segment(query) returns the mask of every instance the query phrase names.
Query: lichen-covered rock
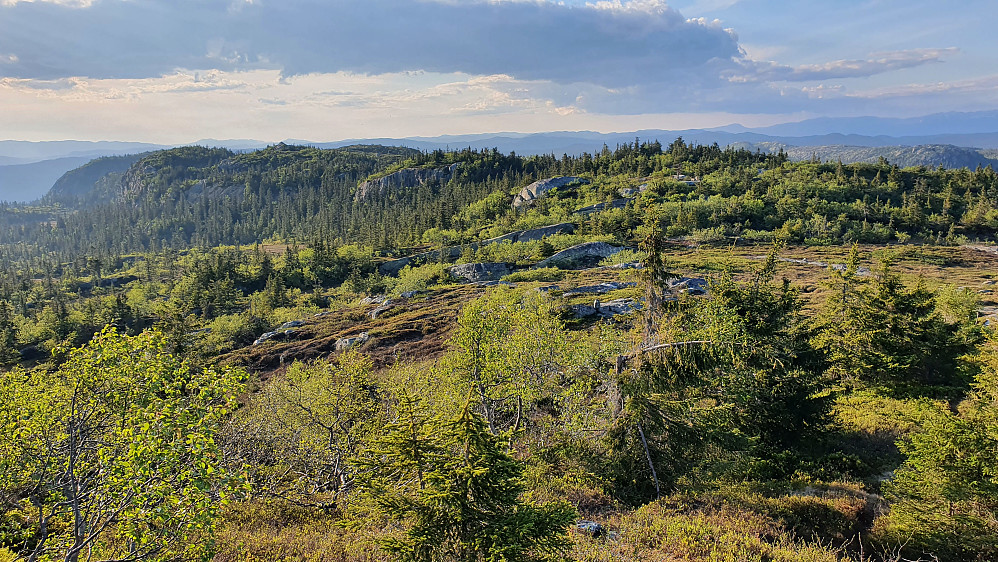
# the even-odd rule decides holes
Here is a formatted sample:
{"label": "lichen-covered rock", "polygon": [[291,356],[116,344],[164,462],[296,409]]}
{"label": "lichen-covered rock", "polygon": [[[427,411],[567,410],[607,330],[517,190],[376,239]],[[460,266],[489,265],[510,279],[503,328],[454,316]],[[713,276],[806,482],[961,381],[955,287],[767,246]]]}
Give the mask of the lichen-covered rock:
{"label": "lichen-covered rock", "polygon": [[595,299],[592,305],[584,304],[577,304],[570,307],[575,317],[580,318],[600,317],[605,318],[613,318],[614,316],[631,314],[641,309],[642,305],[641,301],[631,298],[624,298],[603,302]]}
{"label": "lichen-covered rock", "polygon": [[253,346],[258,345],[268,341],[280,341],[289,339],[297,333],[293,328],[285,331],[275,331],[264,333],[253,342]]}
{"label": "lichen-covered rock", "polygon": [[540,240],[548,236],[565,233],[570,234],[575,231],[575,225],[572,223],[560,223],[553,225],[528,230],[512,232],[498,237],[485,240],[481,242],[481,246],[495,243],[504,242],[516,243],[517,242],[530,242]]}
{"label": "lichen-covered rock", "polygon": [[638,284],[634,282],[606,282],[598,285],[577,287],[573,289],[567,290],[564,293],[565,296],[569,296],[579,294],[603,294],[624,288],[634,287]]}
{"label": "lichen-covered rock", "polygon": [[380,178],[364,182],[359,185],[355,194],[355,201],[362,201],[373,196],[382,196],[392,189],[404,189],[417,187],[432,182],[447,182],[452,178],[459,165],[456,163],[446,167],[433,169],[413,168],[406,168]]}
{"label": "lichen-covered rock", "polygon": [[453,266],[449,270],[450,274],[458,280],[470,283],[474,283],[492,281],[497,281],[504,276],[511,272],[508,266],[503,263],[475,263],[471,264],[461,264]]}
{"label": "lichen-covered rock", "polygon": [[398,303],[390,299],[389,299],[369,313],[370,318],[374,320],[385,315],[385,313],[394,309],[398,306]]}
{"label": "lichen-covered rock", "polygon": [[537,267],[584,265],[590,262],[597,262],[602,259],[613,255],[625,249],[622,247],[613,246],[604,242],[589,242],[577,245],[557,253],[537,264]]}
{"label": "lichen-covered rock", "polygon": [[580,177],[568,176],[556,177],[537,181],[523,188],[514,198],[512,204],[513,208],[519,208],[531,203],[553,189],[561,188],[574,183],[589,183],[589,180]]}
{"label": "lichen-covered rock", "polygon": [[369,340],[371,336],[366,332],[364,332],[355,337],[349,338],[341,338],[336,341],[335,348],[338,351],[346,351],[357,345],[361,345]]}
{"label": "lichen-covered rock", "polygon": [[597,301],[598,306],[597,310],[602,316],[609,317],[620,315],[624,315],[633,313],[641,309],[642,305],[641,301],[631,298],[625,298],[621,299],[615,299],[610,301],[602,302]]}
{"label": "lichen-covered rock", "polygon": [[707,294],[708,284],[706,280],[698,278],[683,277],[669,281],[669,289],[674,292],[679,293],[687,293],[691,295],[703,295]]}
{"label": "lichen-covered rock", "polygon": [[280,326],[279,330],[285,330],[293,328],[297,328],[303,326],[306,322],[299,320],[295,320],[286,322]]}

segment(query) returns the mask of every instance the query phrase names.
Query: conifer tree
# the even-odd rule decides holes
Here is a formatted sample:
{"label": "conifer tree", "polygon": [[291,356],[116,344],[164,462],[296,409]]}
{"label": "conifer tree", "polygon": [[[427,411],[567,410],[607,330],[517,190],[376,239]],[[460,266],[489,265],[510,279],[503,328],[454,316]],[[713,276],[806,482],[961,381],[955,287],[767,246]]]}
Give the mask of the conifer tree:
{"label": "conifer tree", "polygon": [[529,562],[555,559],[569,547],[566,531],[576,512],[565,502],[537,506],[524,502],[523,464],[511,457],[498,437],[491,434],[484,420],[473,409],[469,401],[454,419],[429,418],[411,398],[402,397],[397,421],[388,425],[385,435],[357,463],[367,469],[362,484],[381,512],[404,525],[404,531],[382,541],[383,548],[405,562]]}

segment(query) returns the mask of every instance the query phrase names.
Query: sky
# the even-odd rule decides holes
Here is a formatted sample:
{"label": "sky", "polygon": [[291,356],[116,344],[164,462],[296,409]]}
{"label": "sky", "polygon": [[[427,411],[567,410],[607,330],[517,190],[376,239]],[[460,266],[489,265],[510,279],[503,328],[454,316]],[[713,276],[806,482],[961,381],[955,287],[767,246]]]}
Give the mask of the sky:
{"label": "sky", "polygon": [[911,117],[941,112],[998,110],[998,57],[992,24],[998,20],[998,3],[993,0],[799,0],[793,3],[761,0],[255,0],[0,0],[0,138],[16,140],[120,140],[178,144],[203,139],[309,140],[318,142],[355,138],[403,137],[494,132],[593,131],[705,128],[737,123],[754,127],[818,117],[858,116]]}

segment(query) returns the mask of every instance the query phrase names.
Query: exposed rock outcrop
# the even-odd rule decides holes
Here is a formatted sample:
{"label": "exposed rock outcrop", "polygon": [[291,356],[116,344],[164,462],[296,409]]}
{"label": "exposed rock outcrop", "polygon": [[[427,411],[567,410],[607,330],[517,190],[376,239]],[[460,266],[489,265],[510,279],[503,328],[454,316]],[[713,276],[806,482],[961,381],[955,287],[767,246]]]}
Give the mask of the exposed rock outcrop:
{"label": "exposed rock outcrop", "polygon": [[576,226],[572,223],[560,223],[554,225],[533,229],[509,233],[501,236],[485,240],[481,242],[482,246],[493,243],[506,242],[516,243],[517,242],[530,242],[540,240],[545,237],[563,233],[568,234],[574,233]]}
{"label": "exposed rock outcrop", "polygon": [[672,292],[681,293],[687,293],[695,296],[708,294],[708,284],[706,280],[699,278],[680,277],[680,278],[668,281],[669,288]]}
{"label": "exposed rock outcrop", "polygon": [[462,264],[451,267],[449,271],[452,276],[464,282],[474,283],[492,281],[497,281],[504,276],[511,272],[508,266],[503,263],[474,263],[472,264]]}
{"label": "exposed rock outcrop", "polygon": [[356,337],[348,338],[341,338],[336,341],[335,348],[338,351],[345,351],[359,345],[361,345],[369,340],[370,336],[367,332],[363,332]]}
{"label": "exposed rock outcrop", "polygon": [[568,290],[563,293],[565,296],[569,296],[579,294],[603,294],[619,289],[638,286],[636,282],[606,282],[598,285],[578,287],[573,289]]}
{"label": "exposed rock outcrop", "polygon": [[561,266],[586,265],[590,262],[597,262],[601,259],[611,256],[625,249],[626,248],[613,246],[604,242],[590,242],[577,245],[557,253],[537,264],[537,267]]}
{"label": "exposed rock outcrop", "polygon": [[568,176],[557,177],[536,181],[525,187],[514,197],[512,204],[513,208],[518,208],[530,204],[551,190],[563,187],[575,183],[589,183],[589,180],[580,177]]}
{"label": "exposed rock outcrop", "polygon": [[369,313],[370,318],[373,320],[386,315],[386,313],[395,309],[398,307],[398,303],[388,298],[384,303],[377,307]]}
{"label": "exposed rock outcrop", "polygon": [[443,183],[449,181],[460,164],[456,163],[446,167],[425,169],[421,168],[406,168],[380,178],[364,182],[359,185],[355,194],[355,201],[361,201],[373,196],[381,196],[393,189],[404,189],[417,187],[432,182],[438,182]]}
{"label": "exposed rock outcrop", "polygon": [[612,318],[618,315],[625,315],[633,313],[641,309],[642,303],[636,299],[630,298],[618,299],[605,302],[595,300],[592,305],[584,304],[572,305],[571,308],[575,316],[579,318],[586,318],[598,316],[604,318]]}
{"label": "exposed rock outcrop", "polygon": [[258,345],[268,341],[280,341],[292,338],[297,332],[297,330],[292,329],[284,331],[276,331],[268,332],[263,334],[253,342],[253,346]]}

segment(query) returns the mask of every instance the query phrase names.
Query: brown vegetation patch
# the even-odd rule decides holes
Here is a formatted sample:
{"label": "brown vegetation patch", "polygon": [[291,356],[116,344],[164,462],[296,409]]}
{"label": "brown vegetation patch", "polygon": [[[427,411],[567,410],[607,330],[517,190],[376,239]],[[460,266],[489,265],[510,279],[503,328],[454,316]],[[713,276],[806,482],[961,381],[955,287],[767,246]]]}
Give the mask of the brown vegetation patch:
{"label": "brown vegetation patch", "polygon": [[305,319],[306,323],[285,341],[270,341],[236,350],[220,358],[220,363],[244,366],[263,380],[295,361],[305,361],[328,358],[340,353],[336,348],[337,341],[343,338],[355,338],[366,332],[370,339],[356,348],[373,359],[376,368],[385,368],[401,360],[420,360],[435,359],[444,353],[446,340],[454,327],[458,312],[464,303],[483,293],[484,289],[471,286],[457,286],[440,289],[425,296],[398,300],[398,305],[388,314],[382,314],[371,320],[370,313],[380,305],[373,304],[351,307],[318,317]]}

